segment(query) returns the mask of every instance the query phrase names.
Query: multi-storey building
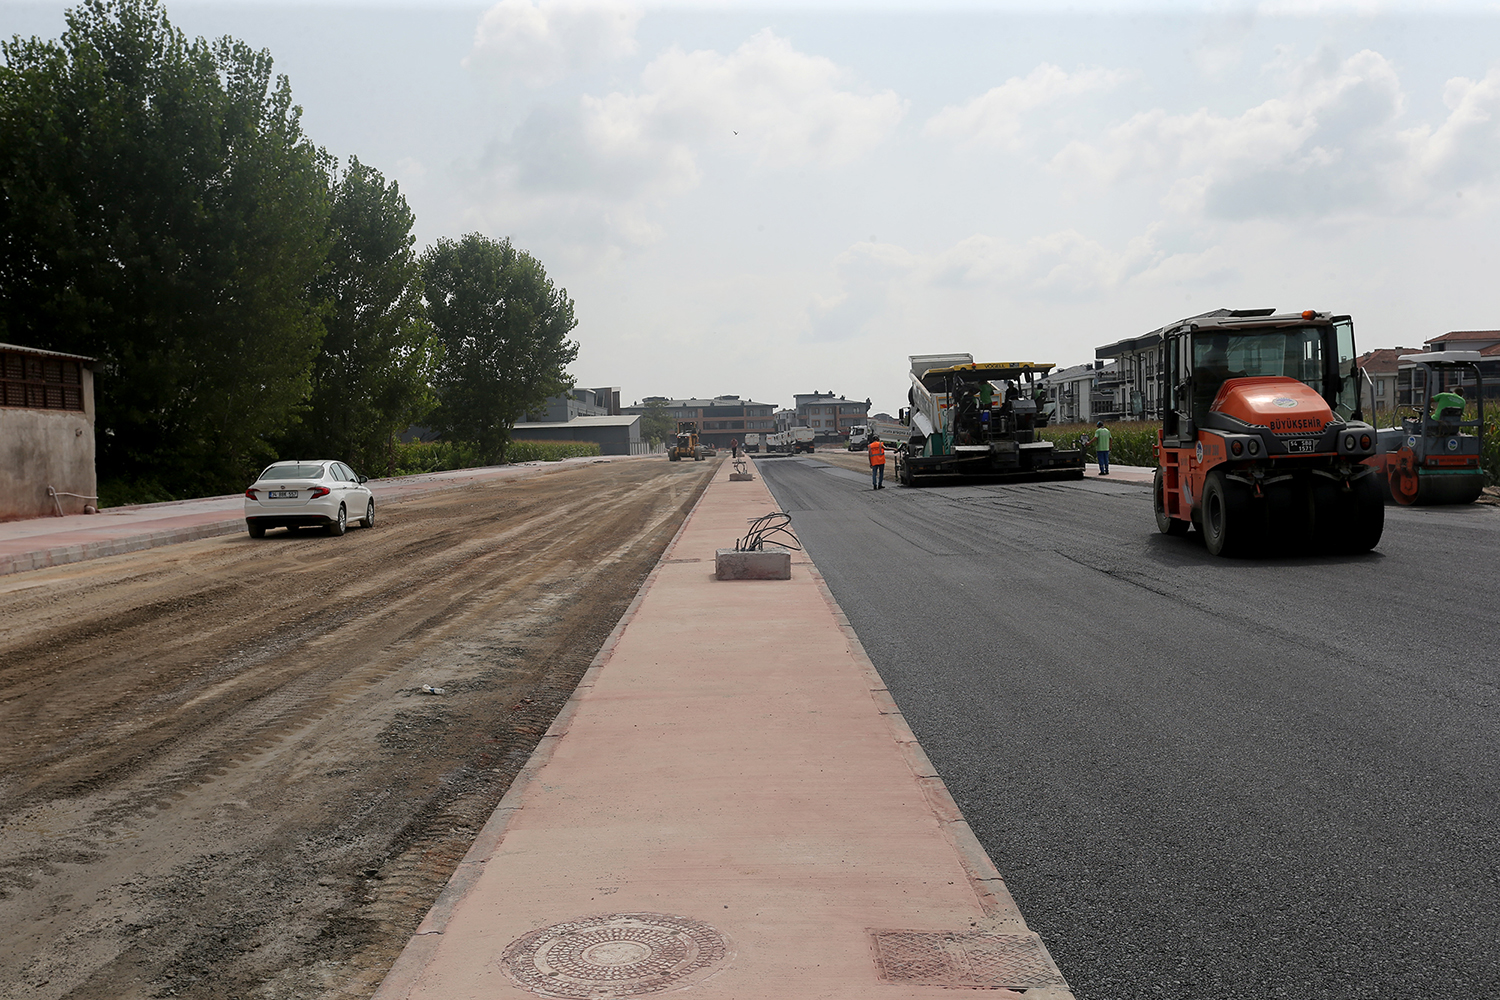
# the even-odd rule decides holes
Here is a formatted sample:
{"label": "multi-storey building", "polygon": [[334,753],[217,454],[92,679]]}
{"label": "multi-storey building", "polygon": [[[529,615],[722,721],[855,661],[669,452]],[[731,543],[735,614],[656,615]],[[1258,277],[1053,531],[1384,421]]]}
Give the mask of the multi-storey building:
{"label": "multi-storey building", "polygon": [[1052,424],[1085,423],[1096,421],[1094,402],[1096,385],[1102,378],[1113,384],[1115,366],[1094,362],[1056,370],[1041,380],[1053,405],[1051,420]]}
{"label": "multi-storey building", "polygon": [[1363,405],[1373,407],[1373,411],[1363,414],[1367,420],[1377,421],[1390,418],[1396,399],[1396,381],[1401,355],[1421,353],[1423,349],[1398,347],[1391,349],[1379,349],[1360,355],[1356,362],[1369,379],[1369,385],[1364,389],[1365,397],[1362,401]]}
{"label": "multi-storey building", "polygon": [[1158,331],[1144,335],[1119,341],[1096,349],[1096,359],[1114,361],[1116,365],[1111,381],[1100,378],[1095,393],[1100,405],[1111,406],[1111,412],[1096,412],[1096,419],[1113,420],[1159,420],[1162,415],[1162,393],[1161,378],[1164,361],[1161,336]]}
{"label": "multi-storey building", "polygon": [[715,447],[728,448],[733,440],[743,443],[747,432],[767,434],[776,431],[775,405],[742,399],[737,395],[723,395],[707,399],[671,399],[664,397],[647,397],[638,405],[621,408],[625,414],[639,414],[645,411],[645,404],[661,402],[674,420],[694,420],[698,422],[700,440]]}
{"label": "multi-storey building", "polygon": [[1455,350],[1478,351],[1481,356],[1479,367],[1484,383],[1484,395],[1486,399],[1500,398],[1500,330],[1452,331],[1426,341],[1426,351],[1451,351]]}
{"label": "multi-storey building", "polygon": [[842,441],[847,439],[851,429],[856,425],[867,423],[871,400],[857,401],[829,393],[814,392],[810,394],[796,394],[792,426],[802,426],[812,428],[815,433],[815,439],[821,441]]}
{"label": "multi-storey building", "polygon": [[617,416],[621,414],[619,386],[599,388],[573,388],[558,396],[549,397],[540,411],[522,416],[517,423],[534,422],[560,423],[587,416]]}

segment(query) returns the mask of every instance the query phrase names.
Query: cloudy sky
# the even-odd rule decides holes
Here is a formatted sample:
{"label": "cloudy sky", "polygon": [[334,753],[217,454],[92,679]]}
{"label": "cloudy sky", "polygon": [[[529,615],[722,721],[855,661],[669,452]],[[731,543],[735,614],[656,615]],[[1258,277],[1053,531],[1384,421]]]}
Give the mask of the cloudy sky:
{"label": "cloudy sky", "polygon": [[[418,245],[476,230],[533,252],[576,301],[579,384],[620,386],[624,397],[733,394],[789,406],[793,392],[834,391],[893,412],[904,401],[907,354],[965,350],[980,359],[1082,363],[1098,346],[1216,306],[1349,311],[1363,347],[1414,345],[1445,330],[1499,327],[1500,161],[1500,5],[1473,3],[1403,5],[1331,2],[1075,4],[1062,13],[1034,4],[712,3],[632,6],[528,0],[482,5],[335,1],[288,4],[167,1],[172,20],[190,35],[234,35],[271,52],[303,108],[310,137],[339,156],[355,155],[399,181],[418,218]],[[0,34],[57,35],[66,4],[0,2]]]}

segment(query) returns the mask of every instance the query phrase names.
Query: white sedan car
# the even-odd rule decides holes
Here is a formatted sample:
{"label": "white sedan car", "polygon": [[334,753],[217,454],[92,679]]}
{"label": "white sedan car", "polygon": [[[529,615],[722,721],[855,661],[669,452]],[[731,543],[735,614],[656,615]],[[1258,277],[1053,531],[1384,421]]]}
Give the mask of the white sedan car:
{"label": "white sedan car", "polygon": [[285,527],[293,532],[302,527],[323,527],[329,535],[341,536],[351,518],[358,518],[363,527],[372,528],[375,521],[375,503],[365,477],[358,475],[343,463],[331,460],[299,460],[279,462],[268,466],[245,492],[245,518],[249,535],[253,538],[263,538],[268,528]]}

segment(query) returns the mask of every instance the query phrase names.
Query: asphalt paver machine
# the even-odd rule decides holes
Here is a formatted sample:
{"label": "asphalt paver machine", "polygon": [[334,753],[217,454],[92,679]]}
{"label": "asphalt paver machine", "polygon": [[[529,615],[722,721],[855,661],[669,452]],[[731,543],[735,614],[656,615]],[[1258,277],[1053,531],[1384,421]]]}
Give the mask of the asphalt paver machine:
{"label": "asphalt paver machine", "polygon": [[1357,369],[1352,318],[1318,311],[1277,314],[1273,309],[1219,310],[1180,320],[1160,329],[1163,351],[1161,397],[1165,403],[1153,492],[1157,527],[1166,534],[1182,534],[1195,525],[1212,555],[1249,555],[1267,550],[1365,552],[1377,544],[1384,530],[1384,496],[1377,470],[1365,462],[1376,453],[1376,429],[1364,420],[1360,405],[1363,373]]}
{"label": "asphalt paver machine", "polygon": [[912,407],[902,411],[901,421],[910,431],[908,442],[895,453],[896,479],[907,487],[968,480],[988,481],[1082,479],[1085,468],[1081,451],[1060,449],[1036,433],[1047,424],[1040,381],[1054,366],[1032,362],[962,363],[917,371],[925,359],[914,357],[908,398]]}
{"label": "asphalt paver machine", "polygon": [[1366,462],[1375,468],[1395,501],[1403,505],[1467,504],[1476,500],[1483,490],[1486,478],[1481,466],[1484,442],[1483,383],[1480,367],[1481,354],[1469,350],[1409,354],[1399,358],[1392,427],[1379,429],[1377,454]]}

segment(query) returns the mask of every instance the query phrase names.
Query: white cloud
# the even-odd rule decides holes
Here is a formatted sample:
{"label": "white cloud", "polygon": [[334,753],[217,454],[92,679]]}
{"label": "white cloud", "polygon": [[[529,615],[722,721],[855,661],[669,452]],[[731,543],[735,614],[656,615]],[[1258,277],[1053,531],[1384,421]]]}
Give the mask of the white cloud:
{"label": "white cloud", "polygon": [[1021,145],[1026,116],[1035,111],[1069,97],[1112,89],[1122,81],[1124,75],[1116,71],[1094,68],[1070,74],[1054,65],[1042,64],[1025,77],[1012,77],[1003,84],[961,106],[948,106],[930,119],[924,127],[924,134],[933,137],[1014,149]]}
{"label": "white cloud", "polygon": [[1500,163],[1500,69],[1493,69],[1480,81],[1456,77],[1447,81],[1443,95],[1444,104],[1450,109],[1449,117],[1436,129],[1418,128],[1405,135],[1412,145],[1419,174],[1430,181],[1439,195],[1471,185],[1494,185]]}
{"label": "white cloud", "polygon": [[933,302],[944,299],[1070,304],[1103,299],[1124,291],[1185,283],[1212,286],[1231,278],[1235,270],[1217,245],[1203,250],[1169,249],[1164,243],[1190,243],[1184,234],[1169,234],[1159,222],[1115,250],[1070,228],[1017,243],[978,233],[930,255],[917,255],[897,246],[869,242],[852,245],[832,261],[831,291],[813,296],[808,308],[808,328],[814,341],[846,340],[934,313]]}
{"label": "white cloud", "polygon": [[1444,90],[1450,117],[1439,127],[1402,128],[1406,98],[1394,65],[1381,54],[1367,50],[1342,60],[1325,51],[1307,60],[1279,66],[1286,92],[1231,118],[1204,110],[1174,116],[1159,108],[1139,114],[1110,130],[1101,144],[1072,143],[1054,157],[1053,166],[1063,172],[1087,175],[1106,185],[1137,178],[1163,186],[1162,203],[1179,213],[1231,219],[1270,218],[1321,218],[1364,213],[1400,213],[1431,206],[1433,198],[1452,197],[1454,187],[1478,185],[1493,193],[1500,142],[1500,70],[1493,70],[1482,80],[1452,79]]}
{"label": "white cloud", "polygon": [[900,247],[874,242],[863,242],[851,246],[833,261],[836,289],[829,294],[814,295],[809,311],[812,339],[820,341],[836,341],[854,338],[866,333],[870,322],[887,309],[893,287],[904,282],[921,267],[921,259]]}
{"label": "white cloud", "polygon": [[507,82],[514,81],[530,87],[546,86],[583,69],[631,55],[636,51],[635,28],[643,13],[639,9],[605,0],[590,3],[573,0],[500,0],[480,18],[472,51],[464,65],[483,68]]}
{"label": "white cloud", "polygon": [[865,93],[832,60],[799,52],[769,30],[756,34],[732,53],[670,49],[645,67],[637,91],[582,96],[574,104],[536,108],[508,139],[494,145],[481,172],[498,187],[496,201],[510,196],[507,211],[562,211],[578,221],[589,217],[627,243],[644,246],[661,234],[649,220],[653,204],[698,185],[710,156],[722,163],[737,159],[753,169],[768,171],[805,167],[833,170],[862,158],[890,136],[905,113],[907,103],[891,91]]}
{"label": "white cloud", "polygon": [[655,143],[666,149],[711,149],[743,157],[747,151],[759,165],[775,167],[814,165],[837,168],[858,159],[886,139],[904,115],[907,104],[893,92],[863,93],[855,90],[848,73],[827,58],[804,54],[768,29],[759,32],[728,56],[712,51],[685,52],[674,48],[651,62],[642,74],[642,91],[584,102],[596,134],[631,144]]}
{"label": "white cloud", "polygon": [[1169,274],[1174,281],[1190,273],[1196,280],[1215,280],[1223,275],[1220,252],[1214,247],[1204,251],[1170,251],[1163,246],[1164,227],[1158,222],[1116,250],[1071,229],[1039,236],[1018,244],[983,235],[970,236],[934,257],[926,266],[927,279],[932,285],[968,288],[991,287],[1024,297],[1092,298],[1112,292],[1130,283],[1149,283]]}

